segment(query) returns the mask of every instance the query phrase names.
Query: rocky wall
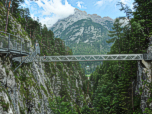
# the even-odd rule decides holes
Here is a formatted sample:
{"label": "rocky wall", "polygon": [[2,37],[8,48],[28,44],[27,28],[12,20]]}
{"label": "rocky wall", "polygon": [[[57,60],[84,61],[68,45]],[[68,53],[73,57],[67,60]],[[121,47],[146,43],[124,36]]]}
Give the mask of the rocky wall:
{"label": "rocky wall", "polygon": [[[143,90],[142,94],[141,95],[141,106],[140,104],[142,111],[143,112],[144,112],[146,107],[150,107],[152,110],[152,103],[149,104],[149,106],[147,106],[147,102],[146,104],[148,98],[152,95],[150,94],[151,92],[149,88],[150,87],[147,87],[146,83],[145,85],[143,81],[147,81],[147,82],[151,83],[152,79],[152,64],[151,60],[146,61],[144,60],[141,61],[138,61],[137,66],[138,64],[137,78],[135,89],[135,95],[139,95],[140,93],[140,88],[144,89]],[[149,46],[147,50],[147,53],[152,53],[152,45],[151,47],[152,41],[152,37],[150,37],[150,41]]]}
{"label": "rocky wall", "polygon": [[[56,70],[57,75],[56,73],[54,76],[50,73],[50,74],[45,73],[45,67],[44,63],[36,63],[34,62],[30,64],[30,66],[25,65],[19,68],[15,74],[12,71],[9,58],[7,58],[4,64],[0,63],[0,102],[0,114],[26,114],[29,112],[36,114],[44,113],[47,114],[53,114],[53,113],[49,106],[48,98],[54,99],[53,98],[61,95],[59,93],[61,90],[61,76],[60,72],[55,65],[53,66]],[[80,86],[82,86],[81,75],[77,72],[75,72],[78,76],[79,82],[78,80],[74,80],[72,81],[68,78],[67,78],[65,82],[63,79],[62,83],[67,87],[67,92],[70,91],[70,87],[72,90],[72,93],[70,94],[72,106],[75,104],[77,95],[83,95],[84,93],[85,92],[80,93],[80,88],[82,92],[82,90]],[[70,71],[65,68],[67,68],[66,63],[62,71],[65,71],[68,77],[69,77],[70,77],[70,73],[67,72]],[[26,82],[21,80],[21,76],[22,78],[23,76],[27,77]],[[90,99],[88,95],[84,98],[88,101],[90,101]],[[83,106],[83,101],[80,101],[81,107]],[[73,83],[72,89],[71,87],[71,83]],[[77,87],[78,91],[76,93],[76,89]]]}

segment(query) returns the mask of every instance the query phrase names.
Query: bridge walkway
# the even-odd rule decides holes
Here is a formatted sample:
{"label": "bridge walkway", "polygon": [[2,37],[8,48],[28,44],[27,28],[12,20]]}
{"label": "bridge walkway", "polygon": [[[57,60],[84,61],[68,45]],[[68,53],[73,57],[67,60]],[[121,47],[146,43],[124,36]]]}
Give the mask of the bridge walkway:
{"label": "bridge walkway", "polygon": [[12,34],[1,31],[0,32],[0,53],[1,55],[5,54],[9,55],[8,54],[13,56],[14,57],[19,57],[26,56],[30,54],[31,47],[30,46],[30,41],[29,41],[18,36],[16,36]]}
{"label": "bridge walkway", "polygon": [[7,56],[10,55],[12,56],[12,60],[20,63],[19,66],[13,71],[17,70],[18,67],[21,66],[22,63],[37,62],[62,62],[79,61],[102,61],[119,60],[152,60],[152,55],[151,53],[139,54],[117,54],[99,55],[73,55],[55,56],[38,56],[39,53],[40,55],[40,48],[38,42],[37,40],[35,44],[35,49],[32,53],[31,49],[32,50],[30,46],[30,41],[24,39],[17,36],[13,35],[9,33],[6,33],[6,36],[5,33],[6,32],[0,31],[0,54],[6,54],[6,55],[3,61],[4,62]]}

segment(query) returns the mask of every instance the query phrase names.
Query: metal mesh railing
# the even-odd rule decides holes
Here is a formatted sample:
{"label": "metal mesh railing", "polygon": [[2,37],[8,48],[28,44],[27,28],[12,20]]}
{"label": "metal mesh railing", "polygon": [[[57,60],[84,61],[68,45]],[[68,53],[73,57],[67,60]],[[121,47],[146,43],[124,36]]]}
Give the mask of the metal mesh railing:
{"label": "metal mesh railing", "polygon": [[[22,51],[21,50],[21,38],[18,37],[14,35],[10,34],[10,42],[11,42],[10,46],[10,50]],[[11,44],[12,44],[12,45],[11,46]]]}
{"label": "metal mesh railing", "polygon": [[10,48],[9,46],[10,50],[17,50],[17,40],[15,39],[17,39],[14,35],[10,35]]}
{"label": "metal mesh railing", "polygon": [[20,36],[16,36],[12,34],[4,32],[5,31],[0,31],[0,50],[8,50],[12,51],[10,50],[17,51],[25,52],[29,53],[30,51],[30,41],[24,39],[19,37]]}
{"label": "metal mesh railing", "polygon": [[144,60],[152,60],[152,53],[144,53],[143,56]]}
{"label": "metal mesh railing", "polygon": [[30,41],[24,40],[22,44],[22,52],[28,52],[29,54],[30,49],[29,45],[30,47]]}
{"label": "metal mesh railing", "polygon": [[4,36],[6,35],[4,33],[0,31],[0,46],[1,50],[2,48],[6,50],[7,48],[8,50],[8,36]]}

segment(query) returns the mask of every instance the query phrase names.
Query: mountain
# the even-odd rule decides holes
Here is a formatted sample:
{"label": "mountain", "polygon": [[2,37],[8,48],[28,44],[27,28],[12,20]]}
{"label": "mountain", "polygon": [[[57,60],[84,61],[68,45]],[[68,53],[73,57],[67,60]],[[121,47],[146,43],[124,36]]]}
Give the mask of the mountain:
{"label": "mountain", "polygon": [[[75,22],[77,22],[81,23],[82,22],[78,20],[83,20],[84,23],[86,19],[86,23],[90,22],[90,21],[87,21],[87,20],[92,20],[92,22],[96,23],[97,24],[101,25],[109,30],[111,30],[114,20],[109,17],[104,17],[102,18],[96,14],[91,15],[86,13],[85,11],[82,11],[76,8],[75,9],[74,11],[76,12],[72,15],[71,15],[68,17],[67,18],[58,20],[50,29],[54,32],[55,37],[60,37],[62,39],[64,37],[62,33],[65,33],[67,28],[69,27],[73,27],[70,29],[74,29],[76,27],[81,30],[79,32],[81,33],[79,34],[83,34],[81,32],[83,32],[84,31],[83,26],[84,25],[80,25],[83,27],[79,28],[80,26],[79,27],[73,25],[79,24]],[[70,38],[72,41],[72,36]]]}
{"label": "mountain", "polygon": [[[75,9],[75,13],[66,18],[58,20],[50,29],[54,32],[54,36],[57,38],[61,38],[65,42],[66,46],[70,47],[71,48],[74,55],[88,55],[101,54],[105,54],[110,51],[110,48],[112,44],[108,44],[107,45],[106,40],[110,38],[107,34],[109,33],[107,32],[112,30],[114,20],[109,17],[104,17],[102,18],[96,14],[91,15],[86,13],[85,11],[82,11],[76,8]],[[86,65],[88,65],[91,67],[90,72],[90,73],[94,71],[95,70],[95,67],[92,67],[91,66],[95,66],[89,63],[84,62],[80,62],[83,69],[84,68],[85,70]],[[96,62],[98,65],[102,63],[100,62]],[[92,70],[92,68],[93,68],[94,70]]]}

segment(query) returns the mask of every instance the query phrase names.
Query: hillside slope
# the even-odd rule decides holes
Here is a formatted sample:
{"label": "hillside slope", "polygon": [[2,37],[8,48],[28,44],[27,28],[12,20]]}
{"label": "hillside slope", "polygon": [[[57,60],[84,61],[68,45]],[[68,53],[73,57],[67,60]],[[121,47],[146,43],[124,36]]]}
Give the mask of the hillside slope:
{"label": "hillside slope", "polygon": [[[50,114],[55,114],[59,111],[67,113],[68,112],[74,113],[79,112],[84,105],[89,105],[90,99],[86,91],[86,81],[87,79],[84,74],[78,62],[67,62],[69,63],[64,62],[60,63],[60,62],[56,63],[50,62],[52,63],[37,63],[33,62],[33,63],[24,64],[16,70],[14,74],[12,71],[18,66],[18,63],[12,61],[8,56],[4,64],[0,63],[0,85],[1,83],[0,90],[0,113],[15,114],[26,114],[30,112],[37,114],[43,113]],[[70,51],[64,48],[66,47],[60,43],[63,40],[59,39],[54,39],[54,45],[51,45],[51,53],[43,46],[42,48],[42,42],[38,39],[40,45],[41,51],[48,53],[48,55],[57,54],[67,53]],[[20,23],[16,22],[16,19],[9,14],[9,19],[13,24],[8,25],[13,27],[8,31],[14,34],[14,30],[16,29],[16,35],[18,34],[21,38],[26,38],[32,42],[22,27]],[[0,17],[0,21],[6,22],[2,19],[6,13],[6,8],[1,4],[0,12],[1,16]],[[4,59],[5,55],[0,53],[1,57],[0,56],[1,61]],[[65,51],[60,51],[61,47]],[[13,66],[10,65],[11,61]],[[33,46],[31,42],[31,48]],[[18,23],[18,28],[16,27]]]}

